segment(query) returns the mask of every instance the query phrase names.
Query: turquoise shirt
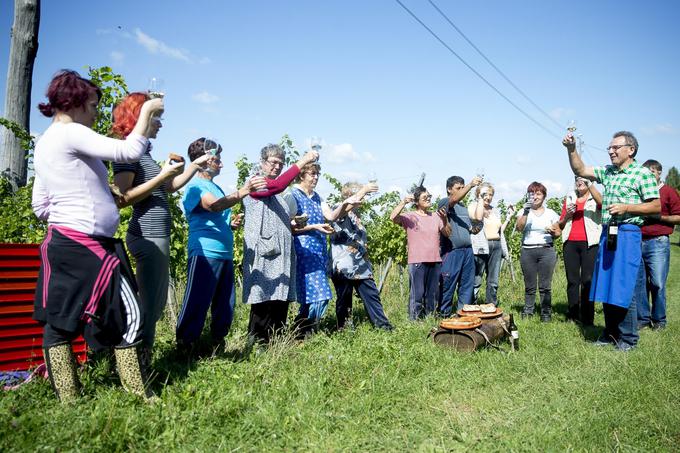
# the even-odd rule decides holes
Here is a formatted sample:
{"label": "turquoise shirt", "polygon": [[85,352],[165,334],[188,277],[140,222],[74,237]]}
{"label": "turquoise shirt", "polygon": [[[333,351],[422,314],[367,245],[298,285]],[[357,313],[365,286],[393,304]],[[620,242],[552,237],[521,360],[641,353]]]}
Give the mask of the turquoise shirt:
{"label": "turquoise shirt", "polygon": [[196,176],[187,184],[183,198],[183,206],[189,225],[188,256],[204,256],[210,258],[229,260],[233,260],[233,235],[230,224],[231,220],[231,210],[229,209],[219,212],[208,211],[201,207],[201,197],[209,192],[217,198],[221,198],[225,196],[221,188],[211,181]]}

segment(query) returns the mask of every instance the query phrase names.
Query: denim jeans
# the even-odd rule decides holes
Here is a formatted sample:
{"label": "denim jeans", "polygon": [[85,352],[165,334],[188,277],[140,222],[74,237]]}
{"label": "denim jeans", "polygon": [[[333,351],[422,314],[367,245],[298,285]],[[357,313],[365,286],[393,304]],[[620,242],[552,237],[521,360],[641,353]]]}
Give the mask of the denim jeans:
{"label": "denim jeans", "polygon": [[636,280],[636,284],[631,301],[630,307],[626,308],[604,303],[603,308],[605,320],[605,327],[604,336],[614,340],[618,343],[625,343],[631,346],[635,346],[639,340],[638,326],[637,307],[639,304],[638,298],[644,293],[645,281],[645,271],[644,266],[640,265]]}
{"label": "denim jeans", "polygon": [[498,306],[497,295],[498,286],[502,256],[502,249],[500,240],[488,240],[489,250],[489,254],[479,254],[474,256],[475,266],[474,293],[474,299],[479,300],[478,294],[481,288],[484,272],[487,276],[486,283],[485,303],[492,303]]}
{"label": "denim jeans", "polygon": [[[638,306],[637,311],[639,324],[648,324],[651,322],[657,325],[664,326],[666,323],[666,281],[669,273],[670,253],[670,240],[669,236],[659,236],[651,239],[643,239],[642,244],[642,257],[646,273],[646,285],[640,285],[638,297]],[[648,294],[651,294],[651,300],[652,308],[650,317],[649,299]]]}
{"label": "denim jeans", "polygon": [[439,280],[441,272],[441,263],[412,263],[408,265],[410,285],[410,293],[408,309],[408,315],[410,320],[416,320],[433,313],[436,309],[436,305],[438,300],[439,286]]}
{"label": "denim jeans", "polygon": [[475,273],[474,258],[472,247],[456,248],[444,255],[441,270],[441,279],[442,283],[441,296],[439,311],[441,315],[447,317],[451,315],[453,310],[452,304],[454,294],[457,287],[458,291],[457,310],[462,309],[464,304],[472,304],[474,280]]}

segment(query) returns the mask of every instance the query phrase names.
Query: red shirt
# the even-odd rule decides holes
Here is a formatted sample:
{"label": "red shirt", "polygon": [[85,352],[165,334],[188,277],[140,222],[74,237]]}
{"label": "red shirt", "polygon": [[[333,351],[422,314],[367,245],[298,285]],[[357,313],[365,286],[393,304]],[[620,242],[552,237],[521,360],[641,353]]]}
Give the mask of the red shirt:
{"label": "red shirt", "polygon": [[[584,217],[584,209],[587,198],[581,202],[577,198],[576,203],[576,210],[572,217],[572,224],[568,239],[570,241],[587,241]],[[564,218],[566,214],[566,199],[563,204],[560,219]]]}
{"label": "red shirt", "polygon": [[[680,196],[674,188],[663,183],[659,190],[661,207],[661,215],[680,215]],[[671,235],[673,233],[674,225],[668,225],[652,220],[646,220],[645,225],[641,228],[643,239],[667,235]]]}

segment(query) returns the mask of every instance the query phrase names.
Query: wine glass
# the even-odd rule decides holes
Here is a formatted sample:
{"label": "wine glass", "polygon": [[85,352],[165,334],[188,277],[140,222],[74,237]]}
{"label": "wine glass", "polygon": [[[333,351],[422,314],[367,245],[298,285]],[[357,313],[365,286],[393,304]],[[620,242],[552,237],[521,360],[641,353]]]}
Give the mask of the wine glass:
{"label": "wine glass", "polygon": [[[368,182],[371,184],[377,184],[378,180],[377,173],[374,171],[370,171],[368,177]],[[369,197],[373,196],[377,194],[377,192],[373,193],[370,193],[366,195]]]}
{"label": "wine glass", "polygon": [[310,145],[311,149],[317,152],[321,151],[322,145],[322,140],[321,138],[316,136],[312,136],[310,139]]}
{"label": "wine glass", "polygon": [[148,92],[149,98],[162,98],[165,96],[164,87],[164,81],[156,77],[149,78]]}
{"label": "wine glass", "polygon": [[[261,163],[258,163],[253,165],[252,170],[252,176],[255,177],[262,177],[266,178],[265,172],[263,168]],[[265,192],[269,189],[265,188],[257,189],[257,192]]]}
{"label": "wine glass", "polygon": [[210,138],[205,138],[203,145],[203,148],[204,154],[209,154],[213,156],[215,156],[219,153],[220,147],[219,143],[217,140]]}
{"label": "wine glass", "polygon": [[572,120],[574,119],[570,120],[569,120],[567,124],[567,128],[566,129],[573,134],[577,129],[576,123],[577,124],[576,120]]}
{"label": "wine glass", "polygon": [[476,170],[476,174],[478,178],[480,178],[483,182],[485,174],[485,169],[482,167],[478,167]]}

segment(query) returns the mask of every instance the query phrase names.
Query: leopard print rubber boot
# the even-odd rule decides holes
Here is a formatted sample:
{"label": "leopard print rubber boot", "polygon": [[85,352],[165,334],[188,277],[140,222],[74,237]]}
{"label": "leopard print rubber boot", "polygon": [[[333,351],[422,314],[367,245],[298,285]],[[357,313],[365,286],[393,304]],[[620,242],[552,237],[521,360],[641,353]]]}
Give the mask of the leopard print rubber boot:
{"label": "leopard print rubber boot", "polygon": [[146,387],[142,371],[142,367],[140,353],[138,347],[129,347],[127,348],[115,349],[115,355],[118,373],[123,387],[129,392],[150,401],[157,398],[150,389]]}
{"label": "leopard print rubber boot", "polygon": [[80,386],[77,374],[77,366],[75,358],[72,351],[70,342],[44,348],[43,351],[46,365],[50,381],[57,397],[63,403],[73,403],[78,399],[80,392]]}

